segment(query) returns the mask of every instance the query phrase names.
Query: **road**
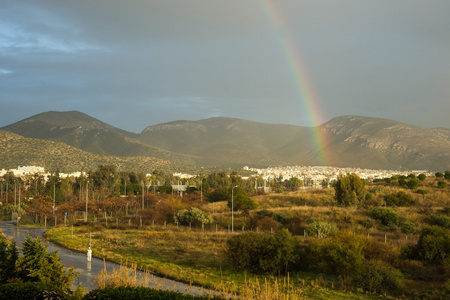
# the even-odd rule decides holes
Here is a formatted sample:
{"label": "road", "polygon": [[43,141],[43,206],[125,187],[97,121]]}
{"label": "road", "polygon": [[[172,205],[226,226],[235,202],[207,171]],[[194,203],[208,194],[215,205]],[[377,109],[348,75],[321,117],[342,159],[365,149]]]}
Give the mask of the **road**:
{"label": "road", "polygon": [[[43,234],[46,228],[40,227],[17,226],[11,222],[0,222],[0,229],[6,236],[13,237],[19,249],[25,239],[29,234],[33,238],[40,237],[45,245],[47,242],[49,251],[59,250],[59,255],[66,268],[73,267],[79,275],[72,288],[75,288],[80,282],[87,292],[96,288],[94,281],[98,273],[105,268],[110,272],[120,265],[110,262],[104,262],[103,260],[93,257],[91,262],[87,262],[86,254],[64,248],[50,242],[44,241]],[[148,282],[148,286],[154,288],[165,289],[199,296],[209,293],[205,289],[152,275],[146,277]],[[138,271],[138,276],[144,276],[143,272]]]}

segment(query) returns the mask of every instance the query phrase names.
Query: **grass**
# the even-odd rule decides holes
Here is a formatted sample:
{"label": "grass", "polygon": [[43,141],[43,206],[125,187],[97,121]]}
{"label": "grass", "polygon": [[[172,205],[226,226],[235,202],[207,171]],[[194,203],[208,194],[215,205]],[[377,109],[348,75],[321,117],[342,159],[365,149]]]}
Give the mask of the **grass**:
{"label": "grass", "polygon": [[[222,260],[220,254],[229,235],[225,233],[215,233],[189,231],[181,229],[177,230],[175,226],[169,226],[165,228],[148,228],[128,230],[87,227],[73,227],[73,240],[71,227],[56,227],[46,232],[46,238],[70,248],[85,252],[91,241],[94,256],[126,264],[109,274],[102,271],[97,280],[98,286],[113,286],[119,283],[128,284],[140,284],[137,279],[125,279],[120,277],[134,277],[133,268],[145,270],[150,274],[154,274],[184,282],[210,288],[216,291],[231,294],[239,294],[241,299],[303,299],[312,297],[318,299],[349,299],[350,294],[334,289],[334,283],[319,276],[310,273],[298,274],[291,278],[263,276],[235,272]],[[273,298],[277,293],[279,298]]]}
{"label": "grass", "polygon": [[[315,274],[301,273],[292,275],[287,286],[283,277],[276,278],[239,273],[231,269],[222,259],[221,253],[227,239],[232,235],[226,231],[232,217],[226,202],[204,204],[201,208],[213,212],[216,224],[206,227],[205,232],[195,228],[191,230],[173,225],[137,226],[120,225],[115,226],[108,222],[109,228],[98,225],[79,227],[74,227],[74,239],[71,238],[71,227],[55,227],[47,233],[47,238],[71,248],[85,252],[89,244],[89,237],[91,233],[93,255],[119,262],[127,261],[129,265],[166,277],[181,281],[232,293],[238,293],[259,299],[271,299],[270,292],[276,291],[280,293],[284,288],[292,292],[288,299],[314,298],[319,299],[342,299],[372,297],[364,294],[350,294],[335,289],[336,279]],[[408,244],[416,244],[421,229],[430,225],[430,215],[440,213],[444,207],[450,206],[450,189],[437,189],[435,179],[430,179],[420,188],[429,191],[425,196],[410,190],[398,187],[374,185],[367,187],[374,195],[372,202],[366,207],[338,207],[333,199],[333,189],[314,191],[263,195],[252,198],[258,205],[258,210],[250,212],[250,216],[236,211],[234,221],[236,233],[241,231],[243,225],[247,231],[249,218],[258,211],[265,209],[280,215],[295,216],[298,221],[295,225],[299,236],[303,237],[303,230],[315,221],[325,221],[336,225],[339,230],[349,230],[380,241],[385,241],[395,247],[400,248]],[[383,204],[384,195],[401,191],[411,195],[413,199],[413,206],[393,208],[397,214],[414,225],[416,233],[407,235],[402,232],[400,226],[387,227],[372,219],[370,213],[373,207]],[[427,266],[416,266],[414,262],[403,262],[402,269],[409,273],[418,275],[433,271]],[[407,278],[408,289],[421,289],[432,288],[434,283],[416,280]],[[219,232],[214,231],[217,223]],[[260,290],[256,297],[254,290]]]}

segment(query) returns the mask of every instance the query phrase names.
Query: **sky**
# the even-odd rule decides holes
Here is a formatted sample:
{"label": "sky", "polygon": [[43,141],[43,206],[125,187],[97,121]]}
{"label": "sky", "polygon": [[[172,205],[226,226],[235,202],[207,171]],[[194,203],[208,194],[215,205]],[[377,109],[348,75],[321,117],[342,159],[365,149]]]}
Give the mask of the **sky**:
{"label": "sky", "polygon": [[298,0],[129,0],[0,0],[0,128],[45,111],[80,111],[116,127],[133,132],[140,132],[147,126],[178,120],[197,120],[220,116],[266,123],[316,126],[342,115],[355,115],[384,118],[424,127],[450,127],[450,1],[422,0],[312,0],[308,1]]}

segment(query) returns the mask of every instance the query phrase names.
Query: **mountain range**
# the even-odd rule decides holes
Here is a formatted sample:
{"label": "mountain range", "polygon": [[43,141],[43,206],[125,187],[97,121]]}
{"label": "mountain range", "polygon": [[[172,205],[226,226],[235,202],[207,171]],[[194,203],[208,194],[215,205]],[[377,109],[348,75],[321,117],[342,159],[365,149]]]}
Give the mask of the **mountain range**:
{"label": "mountain range", "polygon": [[[450,169],[450,128],[436,128],[430,129],[406,124],[386,119],[356,116],[344,116],[335,118],[315,128],[288,125],[260,123],[232,118],[218,117],[196,121],[176,121],[147,127],[140,133],[132,133],[112,126],[78,111],[60,112],[51,111],[39,114],[0,129],[13,134],[22,140],[21,145],[26,142],[37,144],[36,139],[47,141],[70,147],[62,151],[82,151],[86,156],[97,155],[96,162],[104,156],[116,159],[150,160],[163,162],[158,165],[195,167],[225,167],[240,168],[246,165],[256,167],[295,165],[325,165],[338,167],[354,167],[376,169],[441,171]],[[9,153],[24,152],[24,150],[14,149],[0,142],[0,149]],[[40,157],[50,156],[48,148],[41,150]],[[79,162],[85,168],[96,168],[88,162]],[[10,158],[4,156],[1,160],[9,165],[13,163]],[[154,168],[153,164],[143,164],[141,168]],[[322,139],[320,143],[315,140],[317,133]],[[72,158],[71,163],[76,167],[77,159]],[[7,134],[0,131],[0,138]],[[17,164],[24,164],[19,161],[13,160]],[[325,160],[320,158],[325,154]],[[61,163],[64,168],[64,159]]]}

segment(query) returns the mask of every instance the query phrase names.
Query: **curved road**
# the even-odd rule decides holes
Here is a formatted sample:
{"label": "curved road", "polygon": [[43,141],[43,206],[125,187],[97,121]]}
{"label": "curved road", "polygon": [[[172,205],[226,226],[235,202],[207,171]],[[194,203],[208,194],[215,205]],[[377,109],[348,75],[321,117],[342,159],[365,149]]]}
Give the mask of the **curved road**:
{"label": "curved road", "polygon": [[[98,273],[106,267],[109,272],[120,265],[110,262],[103,263],[105,262],[103,260],[93,257],[91,262],[87,262],[86,254],[84,254],[64,248],[50,242],[45,241],[49,246],[49,251],[59,250],[59,255],[66,268],[73,267],[79,275],[75,280],[73,287],[74,289],[80,282],[83,287],[85,287],[87,292],[96,288],[94,280]],[[171,290],[198,296],[207,294],[211,291],[202,288],[159,277],[152,275],[148,278],[148,287]],[[17,226],[11,222],[0,222],[0,229],[6,236],[13,237],[19,249],[28,234],[33,238],[40,237],[44,242],[43,234],[46,229],[41,227],[27,227]],[[145,273],[138,271],[141,276]]]}

